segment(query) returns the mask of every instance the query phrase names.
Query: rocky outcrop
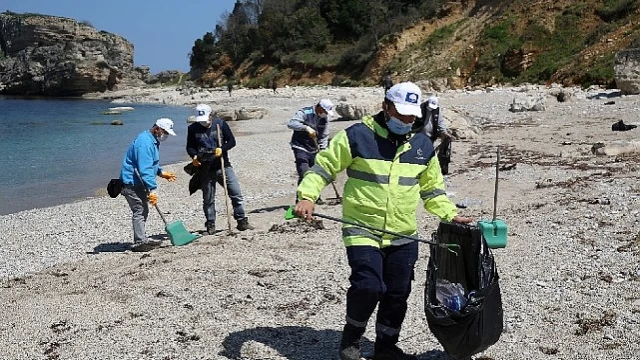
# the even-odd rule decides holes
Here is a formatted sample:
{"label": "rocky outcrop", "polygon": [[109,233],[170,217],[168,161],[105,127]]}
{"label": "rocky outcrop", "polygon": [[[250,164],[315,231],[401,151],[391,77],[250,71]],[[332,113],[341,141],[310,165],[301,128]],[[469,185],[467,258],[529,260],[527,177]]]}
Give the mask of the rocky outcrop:
{"label": "rocky outcrop", "polygon": [[597,143],[592,146],[591,151],[593,154],[601,156],[610,156],[631,155],[640,154],[640,141],[630,140],[616,140],[605,143]]}
{"label": "rocky outcrop", "polygon": [[620,51],[616,54],[614,62],[614,70],[616,86],[618,88],[625,94],[640,94],[640,48],[636,48],[634,49],[629,49]]}
{"label": "rocky outcrop", "polygon": [[514,98],[509,108],[509,112],[516,112],[539,111],[545,111],[546,107],[543,98],[538,96],[538,97],[528,95],[525,97]]}
{"label": "rocky outcrop", "polygon": [[75,96],[90,92],[112,90],[125,86],[142,85],[133,68],[133,44],[120,36],[103,31],[99,31],[90,25],[66,18],[34,14],[18,14],[6,12],[0,14],[0,92],[7,94],[65,96]]}

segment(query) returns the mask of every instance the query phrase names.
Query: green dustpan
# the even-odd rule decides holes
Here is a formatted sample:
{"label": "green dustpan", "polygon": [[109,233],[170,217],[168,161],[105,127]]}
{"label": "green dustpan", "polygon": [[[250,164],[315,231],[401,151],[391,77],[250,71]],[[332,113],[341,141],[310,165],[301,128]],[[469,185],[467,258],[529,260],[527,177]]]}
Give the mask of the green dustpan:
{"label": "green dustpan", "polygon": [[497,207],[499,166],[500,157],[499,146],[497,150],[496,175],[494,194],[494,201],[493,218],[491,221],[485,220],[480,220],[476,222],[481,231],[486,241],[489,248],[504,248],[507,244],[507,234],[508,230],[507,225],[504,221],[496,218]]}
{"label": "green dustpan", "polygon": [[[202,236],[196,235],[189,232],[181,221],[176,221],[169,223],[167,221],[157,205],[153,205],[162,219],[165,225],[165,229],[170,238],[172,245],[176,246],[180,246],[188,244]],[[150,192],[146,185],[142,179],[137,169],[133,168],[138,178],[145,187],[148,196]]]}
{"label": "green dustpan", "polygon": [[176,246],[180,246],[188,244],[193,241],[199,238],[200,236],[189,232],[181,221],[176,221],[169,223],[165,223],[165,229],[169,235],[171,240],[172,245]]}

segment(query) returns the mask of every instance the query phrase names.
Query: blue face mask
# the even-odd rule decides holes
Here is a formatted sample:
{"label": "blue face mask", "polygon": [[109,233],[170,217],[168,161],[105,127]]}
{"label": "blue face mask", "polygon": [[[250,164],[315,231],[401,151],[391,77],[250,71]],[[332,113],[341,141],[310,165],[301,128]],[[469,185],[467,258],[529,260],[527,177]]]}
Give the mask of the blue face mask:
{"label": "blue face mask", "polygon": [[387,120],[387,125],[390,131],[398,135],[405,135],[407,134],[411,131],[413,123],[406,124],[400,120],[394,117],[390,117],[388,121]]}

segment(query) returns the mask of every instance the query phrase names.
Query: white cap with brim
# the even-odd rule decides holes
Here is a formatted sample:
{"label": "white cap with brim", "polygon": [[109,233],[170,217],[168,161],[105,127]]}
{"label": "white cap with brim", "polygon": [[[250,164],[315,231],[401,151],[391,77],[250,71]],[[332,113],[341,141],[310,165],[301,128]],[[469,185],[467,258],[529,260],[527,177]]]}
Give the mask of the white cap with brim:
{"label": "white cap with brim", "polygon": [[161,118],[156,121],[155,125],[166,131],[169,135],[176,136],[176,134],[173,129],[174,124],[172,120],[168,118]]}
{"label": "white cap with brim", "polygon": [[418,117],[422,116],[420,105],[421,103],[421,91],[419,87],[413,83],[409,82],[403,82],[393,86],[386,92],[386,98],[394,103],[395,107],[399,114],[404,115],[412,115]]}
{"label": "white cap with brim", "polygon": [[328,116],[332,118],[336,116],[336,112],[334,110],[334,104],[328,99],[323,99],[319,101],[318,105],[324,109],[327,112]]}
{"label": "white cap with brim", "polygon": [[207,122],[209,121],[209,117],[212,111],[211,107],[209,105],[203,104],[198,104],[195,109],[195,121],[198,122]]}
{"label": "white cap with brim", "polygon": [[432,109],[437,109],[439,106],[439,102],[437,97],[435,96],[430,96],[428,99],[428,107]]}

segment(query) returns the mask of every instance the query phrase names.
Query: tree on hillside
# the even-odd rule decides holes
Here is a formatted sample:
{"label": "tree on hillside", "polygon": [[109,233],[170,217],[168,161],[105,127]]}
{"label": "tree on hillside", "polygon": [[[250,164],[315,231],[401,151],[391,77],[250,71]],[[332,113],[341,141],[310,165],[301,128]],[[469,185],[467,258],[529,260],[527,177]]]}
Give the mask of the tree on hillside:
{"label": "tree on hillside", "polygon": [[326,22],[317,6],[303,6],[309,4],[309,1],[293,0],[265,0],[263,11],[259,19],[259,26],[258,33],[262,52],[268,57],[278,60],[284,54],[303,49],[309,49],[313,51],[323,51],[332,39]]}
{"label": "tree on hillside", "polygon": [[217,57],[215,46],[215,38],[213,33],[207,32],[202,39],[197,39],[195,42],[189,55],[190,65],[192,72],[197,75],[206,69],[212,61],[216,59]]}

